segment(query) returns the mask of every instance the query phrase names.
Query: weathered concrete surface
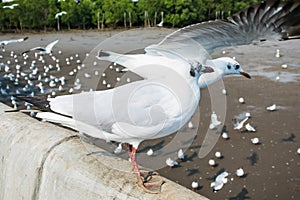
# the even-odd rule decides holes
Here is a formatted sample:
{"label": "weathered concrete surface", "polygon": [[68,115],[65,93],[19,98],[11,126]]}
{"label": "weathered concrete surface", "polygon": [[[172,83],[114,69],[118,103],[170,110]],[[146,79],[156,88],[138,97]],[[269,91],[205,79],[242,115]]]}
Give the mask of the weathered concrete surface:
{"label": "weathered concrete surface", "polygon": [[[207,199],[171,181],[164,178],[166,182],[163,186],[161,194],[149,194],[142,191],[135,183],[135,176],[131,173],[126,172],[131,170],[131,164],[127,161],[111,156],[105,151],[88,144],[81,142],[76,132],[61,128],[49,123],[40,122],[21,113],[5,113],[5,111],[12,109],[0,103],[0,200],[13,199],[37,199],[41,200],[50,199],[71,200],[88,199],[161,199]],[[87,156],[87,145],[89,150],[93,148],[98,151],[102,151],[96,156]],[[108,166],[120,165],[125,171],[118,171]],[[103,164],[99,159],[106,159],[111,165]]]}

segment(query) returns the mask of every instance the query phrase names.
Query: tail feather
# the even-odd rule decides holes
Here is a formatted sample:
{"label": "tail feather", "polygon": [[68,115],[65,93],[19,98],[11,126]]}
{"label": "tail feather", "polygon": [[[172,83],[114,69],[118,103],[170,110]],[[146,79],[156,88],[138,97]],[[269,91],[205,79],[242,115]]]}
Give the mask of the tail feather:
{"label": "tail feather", "polygon": [[112,140],[111,136],[116,136],[113,134],[111,134],[100,129],[94,126],[80,121],[76,121],[75,119],[51,112],[40,112],[38,113],[37,113],[36,117],[44,120],[50,122],[56,123],[61,125],[72,129],[78,131],[82,134],[84,134],[95,138],[102,139],[107,140],[105,141],[110,141]]}
{"label": "tail feather", "polygon": [[35,106],[41,110],[42,111],[51,111],[49,103],[49,101],[48,101],[46,96],[36,96],[32,97],[17,95],[15,95],[16,98],[23,101],[27,102]]}

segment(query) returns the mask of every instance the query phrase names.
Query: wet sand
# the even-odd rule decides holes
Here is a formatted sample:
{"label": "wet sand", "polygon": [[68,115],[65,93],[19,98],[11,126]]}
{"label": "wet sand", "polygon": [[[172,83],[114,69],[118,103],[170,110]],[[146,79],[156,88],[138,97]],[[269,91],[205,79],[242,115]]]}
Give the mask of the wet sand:
{"label": "wet sand", "polygon": [[[208,89],[201,90],[200,115],[200,120],[195,121],[198,117],[192,119],[195,129],[183,128],[182,132],[187,134],[197,129],[197,134],[192,143],[185,152],[186,159],[179,162],[179,166],[173,168],[167,167],[158,170],[160,174],[185,186],[190,189],[192,181],[199,181],[200,187],[195,191],[211,199],[300,199],[300,162],[297,150],[300,146],[299,139],[300,123],[300,108],[299,104],[300,94],[299,86],[300,76],[300,39],[291,41],[283,41],[279,43],[267,42],[261,44],[227,48],[224,53],[220,50],[211,57],[228,56],[235,56],[245,71],[249,72],[252,76],[251,80],[238,76],[224,78],[224,84],[227,92],[225,105],[226,109],[226,115],[217,117],[225,120],[226,131],[231,139],[225,140],[220,137],[209,153],[203,158],[199,158],[198,153],[204,147],[203,141],[208,129],[212,107],[211,95]],[[9,55],[12,50],[18,54],[32,47],[45,45],[50,42],[60,38],[60,42],[54,48],[54,56],[60,59],[61,71],[56,73],[53,69],[50,74],[57,76],[65,76],[67,81],[66,89],[61,92],[57,91],[58,95],[68,93],[68,88],[73,86],[75,76],[67,75],[77,66],[76,61],[75,54],[79,54],[78,58],[87,65],[92,66],[92,60],[83,61],[88,53],[102,41],[113,36],[117,32],[84,32],[68,33],[55,34],[31,34],[26,42],[8,45],[5,52],[0,51],[1,58],[0,63],[8,60],[12,62],[11,66],[15,66],[14,59]],[[118,38],[125,41],[106,44],[107,48],[127,52],[130,48],[140,52],[138,42],[150,43],[164,37],[171,30],[155,29],[146,29],[143,34],[131,32],[130,37]],[[247,121],[258,130],[254,133],[234,130],[231,121],[236,116],[244,112],[250,112],[252,117]],[[149,148],[153,148],[155,152],[170,142],[175,135],[142,143],[140,147],[140,152],[146,152]],[[215,176],[224,170],[230,173],[228,181],[220,191],[214,192],[210,186]],[[106,79],[113,87],[117,75],[118,74],[108,70]],[[140,155],[137,160],[146,166],[153,158]],[[241,166],[246,173],[244,177],[238,177],[233,173]],[[266,107],[273,104],[279,105],[279,110],[272,112],[267,111]],[[21,37],[25,35],[0,35],[0,40]],[[218,165],[212,168],[208,164],[209,158],[214,158]],[[258,145],[252,144],[250,138],[258,137],[262,142]],[[70,56],[75,58],[69,66],[65,64],[65,58]],[[221,151],[223,159],[217,159],[214,155],[216,151]],[[108,151],[114,151],[115,145],[107,144]],[[278,48],[282,56],[278,59],[274,56]],[[46,64],[55,62],[45,55]],[[245,103],[241,104],[237,101],[241,97],[245,98]],[[9,103],[9,98],[1,97],[1,100]],[[128,155],[125,151],[120,155],[127,159]],[[105,88],[100,82],[97,87],[101,90]],[[281,64],[287,64],[288,69],[282,69]],[[221,93],[222,87],[218,85],[216,89]],[[34,58],[34,54],[30,54],[29,61]],[[178,149],[182,147],[184,143],[178,143]],[[176,157],[175,150],[170,156]],[[43,63],[38,63],[38,67],[43,67]],[[215,131],[216,136],[222,127]],[[60,49],[63,54],[57,54]],[[134,75],[128,75],[132,80]],[[3,77],[3,68],[0,73]],[[17,61],[22,64],[24,60]],[[122,83],[126,83],[125,78]],[[280,79],[276,80],[277,75]],[[91,53],[90,57],[95,54]]]}

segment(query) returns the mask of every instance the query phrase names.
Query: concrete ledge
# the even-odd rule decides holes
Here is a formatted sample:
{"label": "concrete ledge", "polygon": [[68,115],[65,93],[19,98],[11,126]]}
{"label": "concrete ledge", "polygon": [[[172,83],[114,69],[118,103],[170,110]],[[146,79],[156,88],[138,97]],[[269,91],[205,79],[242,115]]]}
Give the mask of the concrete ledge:
{"label": "concrete ledge", "polygon": [[[37,199],[42,200],[47,199],[72,200],[87,199],[91,200],[96,199],[181,199],[208,199],[171,181],[164,178],[166,182],[163,186],[161,194],[149,194],[142,191],[135,183],[135,176],[131,173],[126,173],[113,169],[102,163],[93,156],[87,156],[86,144],[83,145],[77,133],[48,123],[40,122],[21,113],[5,113],[6,110],[11,110],[11,108],[0,103],[0,192],[0,199]],[[127,161],[107,155],[104,150],[99,150],[104,152],[96,157],[102,156],[114,165],[116,164],[129,171],[131,164]],[[96,148],[90,145],[89,149]]]}

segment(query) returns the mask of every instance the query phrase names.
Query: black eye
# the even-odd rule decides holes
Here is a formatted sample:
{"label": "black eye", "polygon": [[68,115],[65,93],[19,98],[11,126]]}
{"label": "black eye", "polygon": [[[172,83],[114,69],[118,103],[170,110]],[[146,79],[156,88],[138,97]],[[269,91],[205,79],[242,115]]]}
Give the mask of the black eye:
{"label": "black eye", "polygon": [[236,70],[240,68],[240,65],[236,65],[235,68]]}
{"label": "black eye", "polygon": [[196,75],[194,70],[192,68],[190,71],[190,75],[193,77],[195,77],[195,75]]}
{"label": "black eye", "polygon": [[230,64],[229,66],[228,64],[227,67],[230,71],[231,67]]}

